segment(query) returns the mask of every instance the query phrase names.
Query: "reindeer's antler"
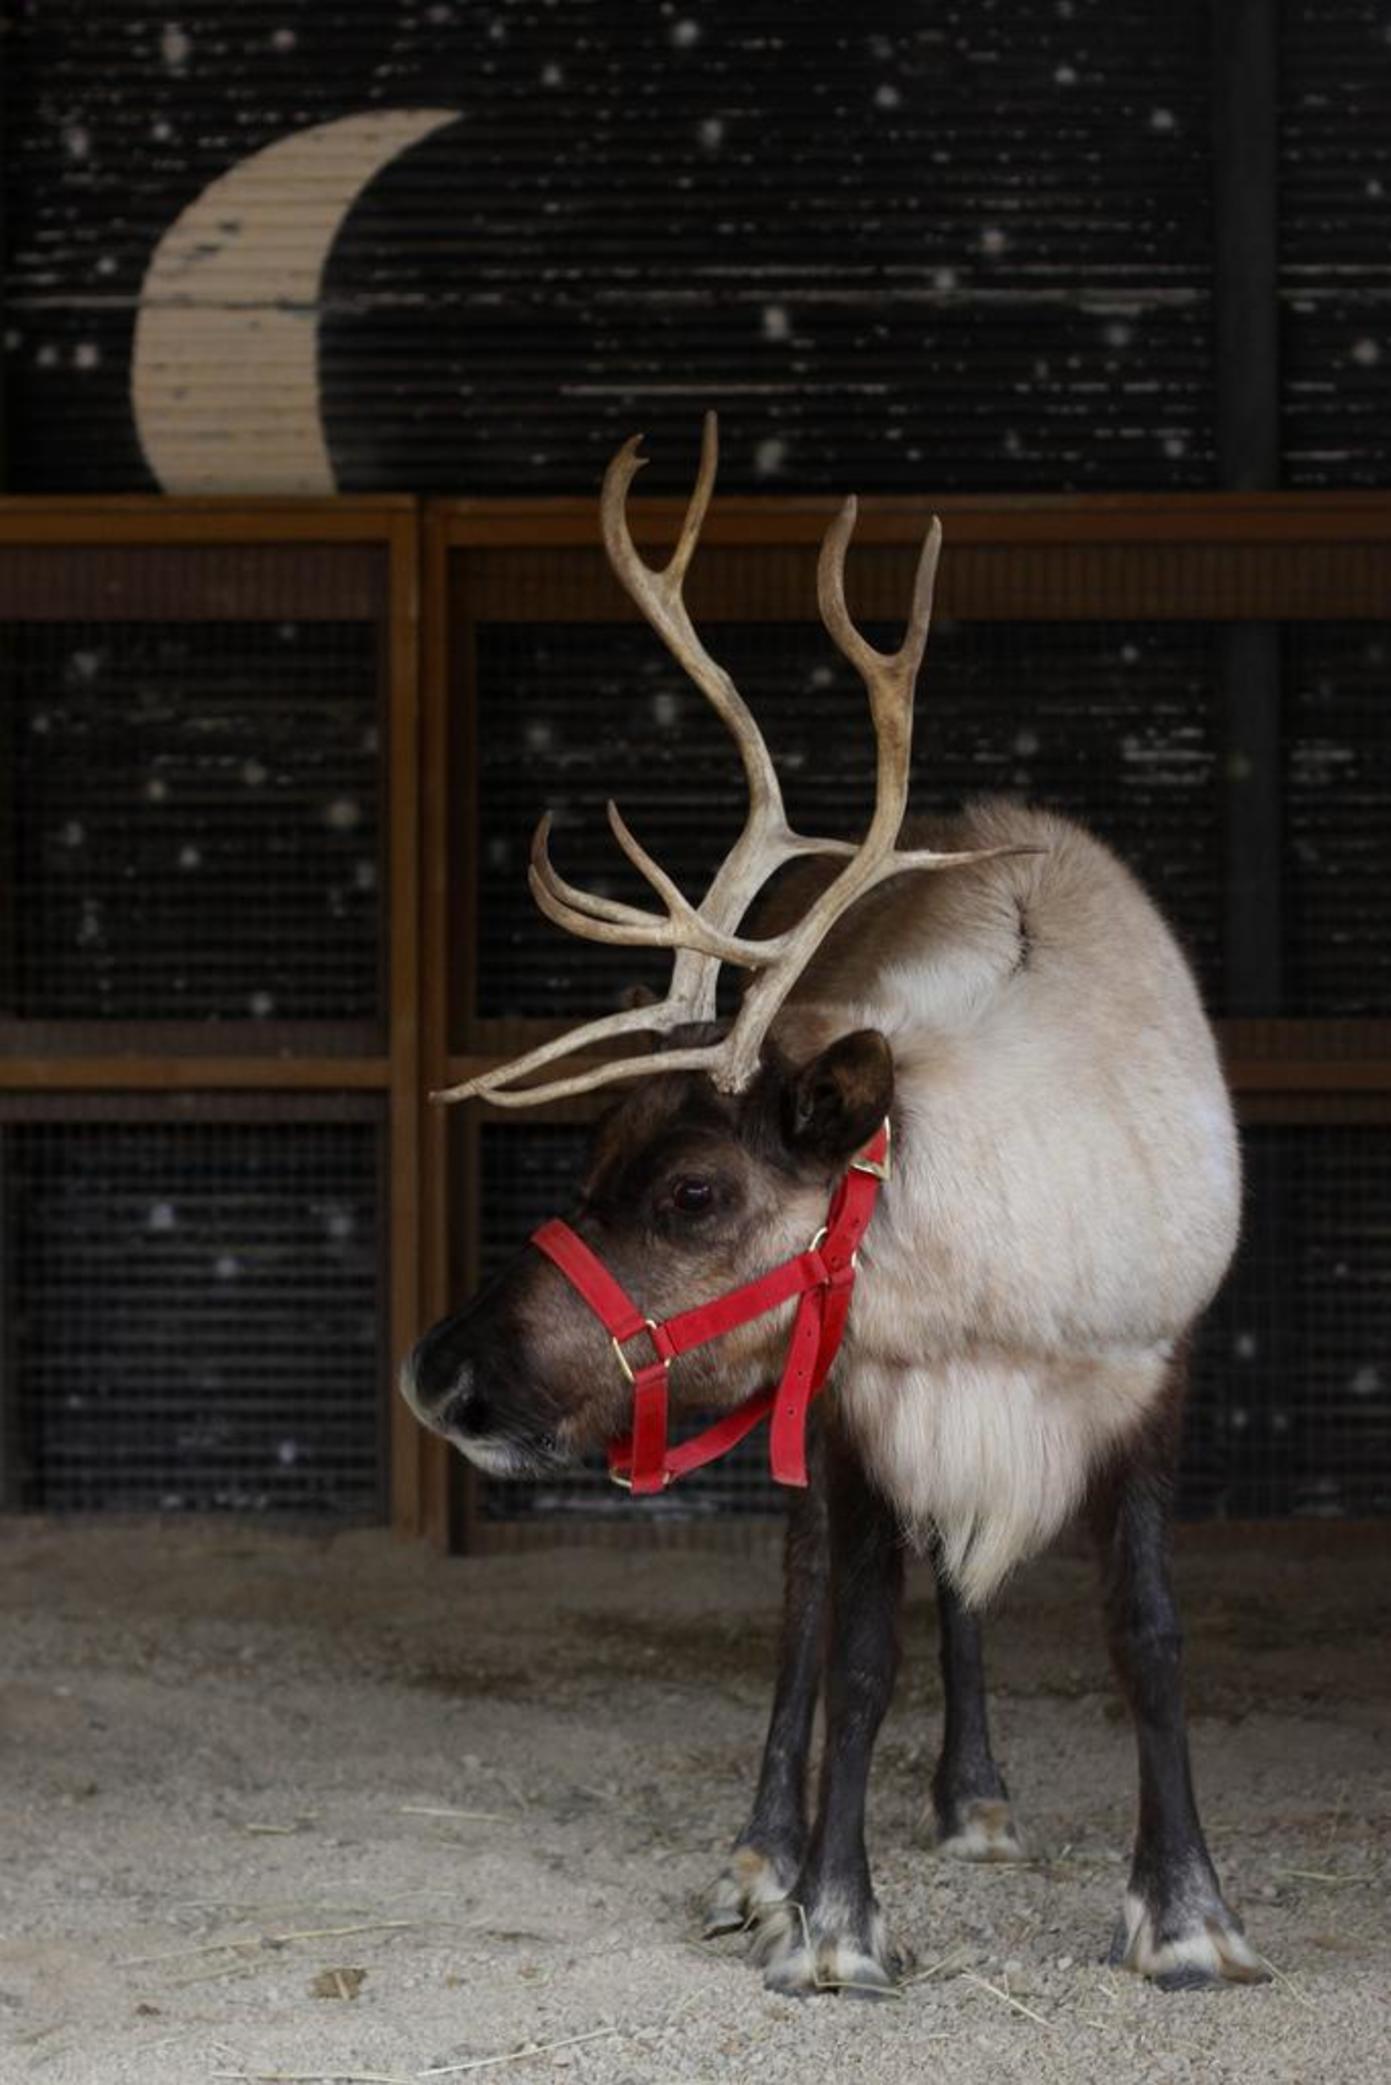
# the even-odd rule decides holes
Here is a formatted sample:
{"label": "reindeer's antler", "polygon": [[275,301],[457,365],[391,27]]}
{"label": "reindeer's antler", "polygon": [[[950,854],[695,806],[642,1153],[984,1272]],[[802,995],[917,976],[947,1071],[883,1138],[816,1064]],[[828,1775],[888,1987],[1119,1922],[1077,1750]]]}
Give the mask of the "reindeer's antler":
{"label": "reindeer's antler", "polygon": [[[721,1091],[739,1092],[752,1080],[771,1023],[832,925],[865,893],[889,877],[910,871],[958,866],[1016,850],[1002,848],[945,854],[895,847],[906,806],[915,682],[928,634],[941,529],[934,519],[919,559],[906,638],[895,655],[879,654],[852,624],[844,599],[844,564],[858,509],[850,497],[827,529],[818,564],[818,594],[821,617],[839,650],[861,675],[869,696],[878,748],[875,812],[861,845],[799,835],[789,827],[772,759],[754,718],[726,672],[706,652],[691,624],[681,591],[713,489],[717,460],[717,424],[713,412],[705,420],[698,477],[673,555],[660,571],[647,566],[636,550],[627,521],[627,489],[644,462],[636,436],[617,453],[606,474],[600,509],[604,541],[616,577],[729,728],[740,752],[750,793],[746,824],[698,907],[692,905],[633,835],[613,803],[607,810],[618,843],[663,903],[659,914],[580,890],[560,877],[548,857],[549,814],[541,820],[533,842],[529,881],[537,903],[549,919],[587,939],[676,950],[670,989],[662,1002],[595,1019],[516,1060],[435,1096],[444,1102],[482,1095],[501,1107],[533,1105],[648,1073],[693,1069],[707,1070]],[[715,1044],[605,1061],[583,1072],[531,1087],[514,1083],[558,1059],[618,1036],[663,1033],[714,1017],[718,970],[726,962],[754,973],[728,1035]],[[763,941],[736,932],[750,904],[779,866],[811,853],[848,858],[795,927]]]}

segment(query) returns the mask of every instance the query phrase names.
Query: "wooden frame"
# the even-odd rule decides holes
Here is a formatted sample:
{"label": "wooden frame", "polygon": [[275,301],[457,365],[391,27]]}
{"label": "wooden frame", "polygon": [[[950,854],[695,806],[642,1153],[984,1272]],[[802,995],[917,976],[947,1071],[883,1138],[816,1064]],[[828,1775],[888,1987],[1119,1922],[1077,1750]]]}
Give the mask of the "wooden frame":
{"label": "wooden frame", "polygon": [[[1246,494],[863,501],[847,579],[858,616],[898,621],[926,518],[937,511],[947,531],[937,612],[963,620],[1162,620],[1224,623],[1239,637],[1298,620],[1391,619],[1391,494]],[[428,1088],[455,1082],[556,1032],[563,1023],[483,1020],[471,1013],[476,866],[466,843],[454,878],[464,917],[451,916],[450,859],[468,786],[450,781],[456,757],[477,733],[472,631],[494,621],[633,621],[637,615],[605,567],[593,500],[429,502],[424,527],[428,635],[423,658],[425,902],[422,961],[431,986],[424,1009],[423,1072]],[[1391,1022],[1237,1018],[1217,1023],[1240,1113],[1247,1122],[1391,1122]],[[815,549],[836,502],[803,498],[715,501],[686,588],[694,618],[813,620]],[[450,1211],[448,1130],[442,1120],[428,1124],[421,1164],[429,1181],[426,1315],[443,1310],[477,1275],[478,1126],[471,1110],[458,1160],[465,1207]],[[551,1531],[483,1522],[476,1480],[462,1476],[455,1497],[438,1502],[452,1542],[461,1547],[512,1548],[555,1540]],[[673,541],[685,503],[653,499],[631,507],[635,539],[654,548]],[[583,1121],[596,1107],[583,1099],[492,1121]],[[686,1540],[684,1532],[601,1527],[586,1532],[595,1541]],[[465,1234],[451,1283],[450,1236],[456,1225]]]}
{"label": "wooden frame", "polygon": [[[383,805],[385,887],[382,932],[386,960],[381,1027],[375,1034],[334,1022],[265,1026],[224,1022],[198,1032],[187,1023],[150,1022],[104,1037],[94,1024],[8,1023],[0,1069],[0,1096],[44,1094],[80,1111],[84,1096],[160,1093],[340,1095],[378,1094],[383,1102],[387,1161],[384,1281],[390,1357],[405,1351],[420,1329],[419,1063],[418,634],[420,577],[418,507],[412,499],[315,500],[0,498],[0,546],[13,552],[11,582],[17,590],[51,580],[65,562],[53,554],[89,549],[92,558],[72,561],[74,600],[55,612],[82,613],[82,588],[99,602],[103,585],[126,587],[125,613],[139,613],[139,560],[128,557],[131,549],[171,549],[186,558],[232,550],[245,554],[247,591],[217,598],[218,614],[272,617],[317,597],[321,613],[334,612],[335,561],[346,547],[360,546],[380,573],[378,614],[385,632],[381,706],[386,782]],[[391,1522],[404,1534],[424,1530],[426,1475],[420,1430],[386,1380],[382,1386]],[[259,591],[256,549],[266,549],[265,578],[283,571],[284,599]],[[301,552],[290,571],[280,556],[288,546]]]}

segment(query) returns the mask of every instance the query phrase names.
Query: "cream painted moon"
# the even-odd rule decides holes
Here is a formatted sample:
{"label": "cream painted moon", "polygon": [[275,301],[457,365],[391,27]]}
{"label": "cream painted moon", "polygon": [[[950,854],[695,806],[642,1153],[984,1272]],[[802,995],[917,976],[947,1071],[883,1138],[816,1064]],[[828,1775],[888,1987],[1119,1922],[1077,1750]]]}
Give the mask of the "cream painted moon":
{"label": "cream painted moon", "polygon": [[131,408],[146,461],[162,488],[171,493],[317,494],[335,491],[335,476],[324,438],[319,393],[317,332],[323,277],[328,256],[350,207],[375,175],[406,149],[457,118],[455,110],[417,109],[362,113],[295,133],[244,159],[210,184],[177,218],[153,253],[140,293],[131,363]]}

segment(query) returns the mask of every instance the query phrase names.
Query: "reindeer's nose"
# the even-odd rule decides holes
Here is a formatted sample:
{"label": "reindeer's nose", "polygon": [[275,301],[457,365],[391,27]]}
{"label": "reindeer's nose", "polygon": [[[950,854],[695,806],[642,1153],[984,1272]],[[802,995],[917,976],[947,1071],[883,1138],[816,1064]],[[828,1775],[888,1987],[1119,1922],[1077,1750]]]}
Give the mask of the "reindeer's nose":
{"label": "reindeer's nose", "polygon": [[459,1366],[453,1385],[439,1412],[437,1422],[441,1428],[462,1437],[481,1436],[490,1431],[491,1415],[485,1399],[476,1385],[473,1364],[466,1361]]}

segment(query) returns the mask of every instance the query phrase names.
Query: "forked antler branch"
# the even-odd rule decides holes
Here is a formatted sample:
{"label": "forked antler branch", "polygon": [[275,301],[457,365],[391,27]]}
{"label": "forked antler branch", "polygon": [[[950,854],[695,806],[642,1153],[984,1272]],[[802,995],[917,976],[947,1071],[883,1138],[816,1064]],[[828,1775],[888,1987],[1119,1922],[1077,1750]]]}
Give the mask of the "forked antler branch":
{"label": "forked antler branch", "polygon": [[[550,814],[542,818],[534,837],[528,881],[545,916],[583,938],[623,945],[671,948],[676,951],[670,987],[663,1001],[598,1018],[513,1061],[435,1096],[444,1102],[482,1095],[499,1106],[526,1107],[652,1072],[705,1070],[723,1092],[741,1092],[754,1077],[771,1023],[832,926],[861,897],[887,878],[911,871],[954,867],[1018,850],[999,848],[957,853],[898,850],[896,843],[906,809],[915,683],[928,635],[941,529],[934,519],[919,559],[905,640],[894,655],[880,654],[853,625],[844,598],[844,563],[856,519],[856,501],[848,498],[826,532],[818,565],[818,605],[828,633],[867,687],[877,744],[876,803],[870,826],[859,845],[796,834],[789,826],[773,761],[757,724],[728,675],[700,644],[684,604],[683,584],[712,493],[717,463],[717,422],[713,413],[705,419],[699,474],[672,557],[661,570],[647,566],[633,543],[627,516],[627,492],[644,459],[636,436],[619,451],[607,470],[601,502],[603,537],[612,568],[632,599],[728,727],[741,754],[750,798],[746,823],[698,907],[693,905],[636,839],[612,802],[609,823],[622,850],[663,904],[660,914],[579,889],[560,877],[549,858]],[[662,1034],[714,1018],[719,967],[728,962],[753,973],[729,1032],[715,1044],[609,1060],[541,1085],[516,1084],[555,1061],[620,1036]],[[776,870],[796,856],[844,856],[844,865],[793,927],[769,939],[746,939],[737,931],[752,901]]]}

